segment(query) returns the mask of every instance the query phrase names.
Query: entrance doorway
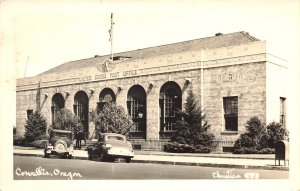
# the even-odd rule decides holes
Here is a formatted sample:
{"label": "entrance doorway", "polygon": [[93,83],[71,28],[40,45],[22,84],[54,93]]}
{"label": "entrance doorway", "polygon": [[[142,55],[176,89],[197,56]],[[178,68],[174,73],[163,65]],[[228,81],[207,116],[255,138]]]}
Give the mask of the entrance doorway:
{"label": "entrance doorway", "polygon": [[89,135],[88,122],[89,115],[88,111],[89,105],[89,100],[87,94],[83,91],[78,91],[75,95],[74,99],[74,103],[73,107],[74,111],[74,114],[80,118],[80,121],[83,127],[83,131],[85,135],[86,140],[87,139]]}
{"label": "entrance doorway", "polygon": [[140,138],[145,139],[146,137],[146,119],[147,115],[146,110],[146,93],[143,87],[139,85],[134,85],[129,89],[127,97],[127,106],[128,112],[132,119],[135,125],[135,128],[131,130],[130,135],[134,138]]}

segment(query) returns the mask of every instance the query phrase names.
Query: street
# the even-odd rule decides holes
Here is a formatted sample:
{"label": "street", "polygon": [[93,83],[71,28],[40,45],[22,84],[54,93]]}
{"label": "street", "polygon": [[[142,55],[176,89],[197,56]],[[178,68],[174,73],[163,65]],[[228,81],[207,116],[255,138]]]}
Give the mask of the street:
{"label": "street", "polygon": [[123,161],[118,161],[113,163],[109,162],[103,162],[83,160],[74,160],[62,159],[55,157],[46,159],[41,157],[18,156],[14,156],[14,179],[17,180],[90,180],[113,179],[286,179],[290,176],[288,171],[272,170],[242,169],[218,168],[195,166],[172,165],[162,164],[126,163]]}

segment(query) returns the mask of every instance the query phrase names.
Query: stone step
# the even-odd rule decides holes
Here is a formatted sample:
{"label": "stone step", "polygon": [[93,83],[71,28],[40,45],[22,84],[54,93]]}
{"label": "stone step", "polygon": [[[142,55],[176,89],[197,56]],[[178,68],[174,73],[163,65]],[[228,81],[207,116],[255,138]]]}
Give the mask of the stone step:
{"label": "stone step", "polygon": [[[97,144],[97,139],[92,139],[94,140],[88,139],[90,140],[86,140],[86,145],[83,140],[82,142],[81,149],[79,150],[86,150],[88,146],[91,146],[95,144],[96,142]],[[76,150],[78,150],[77,147]]]}

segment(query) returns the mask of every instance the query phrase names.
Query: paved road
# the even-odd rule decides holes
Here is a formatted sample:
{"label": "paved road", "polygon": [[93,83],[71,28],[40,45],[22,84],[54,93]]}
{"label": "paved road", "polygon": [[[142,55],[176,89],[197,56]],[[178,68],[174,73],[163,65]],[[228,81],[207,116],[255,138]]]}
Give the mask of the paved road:
{"label": "paved road", "polygon": [[285,179],[289,177],[288,171],[265,170],[243,169],[217,168],[193,166],[168,165],[156,164],[126,163],[122,161],[118,161],[113,163],[83,160],[72,160],[56,158],[50,158],[48,159],[40,157],[18,156],[14,156],[14,180],[49,180],[47,179],[63,180],[71,179],[76,180],[88,180],[111,179],[231,179],[235,178],[252,179]]}

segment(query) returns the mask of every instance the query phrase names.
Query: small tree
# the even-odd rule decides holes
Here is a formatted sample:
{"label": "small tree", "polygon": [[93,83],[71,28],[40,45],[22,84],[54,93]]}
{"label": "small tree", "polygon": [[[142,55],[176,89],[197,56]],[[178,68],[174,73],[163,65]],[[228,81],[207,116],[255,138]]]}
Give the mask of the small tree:
{"label": "small tree", "polygon": [[46,119],[42,116],[40,112],[36,111],[32,113],[26,121],[25,128],[25,132],[24,136],[25,140],[31,143],[33,141],[41,139],[41,137],[46,135],[46,131],[47,127]]}
{"label": "small tree", "polygon": [[235,143],[234,147],[235,149],[239,149],[243,147],[250,147],[255,149],[259,147],[259,143],[260,143],[262,138],[265,138],[266,132],[264,124],[261,121],[257,116],[253,116],[255,117],[252,117],[247,121],[245,126],[246,128],[246,132],[240,135],[240,137]]}
{"label": "small tree", "polygon": [[276,142],[280,140],[285,140],[288,136],[289,135],[288,131],[282,124],[275,122],[271,122],[271,123],[267,125],[266,130],[267,128],[268,140],[268,147],[273,148],[274,148]]}
{"label": "small tree", "polygon": [[97,135],[101,132],[102,133],[115,133],[122,134],[128,136],[129,136],[130,129],[134,128],[134,124],[130,116],[126,113],[124,108],[113,103],[107,103],[99,113],[97,111],[93,111],[91,116],[91,120],[95,123],[96,127],[96,131]]}
{"label": "small tree", "polygon": [[68,130],[72,131],[74,134],[75,129],[80,126],[80,121],[79,117],[75,115],[69,110],[65,108],[63,108],[59,110],[54,117],[53,124],[52,122],[52,127],[53,129]]}
{"label": "small tree", "polygon": [[249,118],[251,119],[246,122],[246,132],[240,135],[239,139],[237,139],[234,145],[234,153],[240,153],[242,148],[243,149],[252,149],[254,153],[264,149],[274,149],[274,144],[279,140],[284,140],[287,136],[288,138],[288,133],[287,129],[283,127],[280,123],[273,122],[269,124],[266,126],[261,122],[259,118],[255,116],[256,117]]}
{"label": "small tree", "polygon": [[171,141],[174,142],[196,146],[196,145],[209,146],[211,141],[214,139],[214,135],[210,133],[206,132],[210,126],[206,120],[205,119],[206,116],[203,113],[203,112],[200,107],[199,108],[196,102],[195,97],[195,96],[191,90],[190,92],[189,90],[187,99],[185,104],[184,105],[184,110],[182,111],[177,111],[178,117],[179,115],[178,119],[174,125],[175,129],[177,129],[177,130],[174,135],[174,136],[171,137]]}
{"label": "small tree", "polygon": [[259,146],[259,142],[261,139],[266,133],[265,125],[264,125],[258,117],[254,116],[255,117],[249,118],[251,119],[247,121],[245,126],[247,130],[247,136],[249,136],[252,140],[252,147],[254,147]]}

